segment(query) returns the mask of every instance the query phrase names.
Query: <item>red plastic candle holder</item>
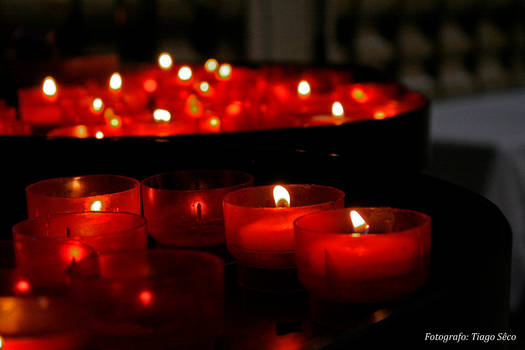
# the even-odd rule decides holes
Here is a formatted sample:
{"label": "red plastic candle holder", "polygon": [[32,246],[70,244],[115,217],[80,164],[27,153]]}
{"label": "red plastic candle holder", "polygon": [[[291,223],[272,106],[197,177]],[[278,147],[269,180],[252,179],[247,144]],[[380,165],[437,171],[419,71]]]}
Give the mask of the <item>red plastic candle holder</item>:
{"label": "red plastic candle holder", "polygon": [[135,179],[123,176],[113,175],[87,175],[89,176],[69,177],[48,179],[29,185],[26,189],[26,195],[29,218],[59,213],[91,211],[106,211],[125,212],[141,214],[140,183]]}
{"label": "red plastic candle holder", "polygon": [[225,243],[224,224],[222,202],[225,195],[230,192],[253,184],[253,177],[246,173],[238,171],[220,170],[199,170],[195,171],[180,171],[155,175],[142,180],[142,194],[144,210],[144,215],[147,219],[149,232],[161,245],[184,247],[197,247],[221,245]]}
{"label": "red plastic candle holder", "polygon": [[[6,273],[6,277],[2,275],[3,285],[6,291],[13,292],[16,294],[25,294],[38,291],[47,292],[49,291],[54,292],[68,285],[68,280],[66,270],[72,264],[96,255],[94,249],[79,242],[42,239],[29,237],[15,241],[4,241],[0,248],[3,269],[2,273]],[[0,291],[5,295],[4,288],[0,288]]]}
{"label": "red plastic candle holder", "polygon": [[[320,212],[304,216],[296,220],[295,227],[297,249],[296,253],[298,274],[302,284],[316,299],[333,302],[346,303],[376,303],[396,300],[405,297],[418,290],[429,278],[429,264],[431,245],[431,219],[427,214],[405,209],[366,207],[368,208],[350,208]],[[369,226],[369,233],[356,233],[351,223],[349,215],[351,210],[357,211]]]}
{"label": "red plastic candle holder", "polygon": [[146,220],[141,216],[129,213],[105,212],[85,212],[83,213],[68,213],[37,217],[20,222],[13,227],[13,237],[17,242],[33,238],[46,238],[52,240],[61,240],[66,241],[77,240],[93,248],[99,253],[132,250],[147,249],[147,239]]}
{"label": "red plastic candle holder", "polygon": [[11,350],[70,350],[83,349],[87,341],[87,335],[84,325],[85,316],[83,311],[76,305],[64,298],[43,296],[10,296],[0,297],[0,349]]}
{"label": "red plastic candle holder", "polygon": [[284,185],[290,195],[290,207],[277,207],[273,195],[274,186],[261,186],[248,188],[235,191],[226,196],[223,201],[227,248],[232,255],[238,260],[241,265],[264,269],[286,269],[295,268],[295,243],[293,222],[297,218],[306,214],[322,210],[340,208],[344,207],[344,192],[332,187],[325,186],[296,184],[297,185]]}
{"label": "red plastic candle holder", "polygon": [[94,312],[96,320],[93,327],[102,348],[132,348],[165,349],[166,343],[175,348],[185,348],[197,344],[210,346],[214,339],[223,332],[224,294],[224,262],[216,256],[201,251],[152,249],[143,251],[107,254],[77,264],[70,269],[74,297],[79,303],[87,305]]}

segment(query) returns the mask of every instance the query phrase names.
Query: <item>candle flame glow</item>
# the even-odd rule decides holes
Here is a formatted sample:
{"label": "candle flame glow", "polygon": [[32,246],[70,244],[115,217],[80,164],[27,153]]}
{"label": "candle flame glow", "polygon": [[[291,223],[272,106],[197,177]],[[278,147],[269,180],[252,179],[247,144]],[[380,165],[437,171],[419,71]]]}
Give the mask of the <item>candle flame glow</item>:
{"label": "candle flame glow", "polygon": [[220,122],[220,120],[216,117],[211,117],[209,120],[209,122],[210,126],[215,127],[219,126]]}
{"label": "candle flame glow", "polygon": [[101,131],[97,131],[95,135],[95,138],[99,139],[103,139],[104,137],[104,133]]}
{"label": "candle flame glow", "polygon": [[360,88],[355,88],[351,90],[351,96],[358,102],[366,102],[366,101],[368,98],[365,92]]}
{"label": "candle flame glow", "polygon": [[204,66],[206,71],[210,73],[211,73],[217,70],[218,66],[218,62],[216,59],[212,58],[211,58],[206,61]]}
{"label": "candle flame glow", "polygon": [[156,109],[153,114],[153,117],[156,122],[169,122],[171,118],[171,115],[169,111],[162,109]]}
{"label": "candle flame glow", "polygon": [[351,210],[350,213],[350,219],[355,232],[358,233],[363,234],[367,234],[369,230],[369,226],[356,210]]}
{"label": "candle flame glow", "polygon": [[190,80],[192,77],[192,71],[190,67],[188,66],[183,66],[179,69],[178,73],[178,77],[180,80],[185,82]]}
{"label": "candle flame glow", "polygon": [[158,58],[158,64],[160,68],[164,70],[168,70],[172,68],[173,62],[171,55],[169,53],[163,52],[165,53],[161,53]]}
{"label": "candle flame glow", "polygon": [[210,88],[210,86],[208,82],[204,81],[200,83],[199,88],[201,92],[205,93],[209,92]]}
{"label": "candle flame glow", "polygon": [[297,88],[297,92],[300,98],[305,98],[311,95],[311,89],[309,83],[305,80],[301,80],[303,81],[300,81]]}
{"label": "candle flame glow", "polygon": [[0,335],[0,349],[4,348],[3,347],[3,339]]}
{"label": "candle flame glow", "polygon": [[117,116],[114,116],[109,119],[109,125],[113,127],[119,127],[121,124],[121,118]]}
{"label": "candle flame glow", "polygon": [[91,108],[93,112],[97,113],[101,111],[104,105],[103,100],[100,98],[95,98],[92,102]]}
{"label": "candle flame glow", "polygon": [[55,80],[51,77],[46,77],[43,82],[42,89],[43,94],[49,97],[54,97],[57,93],[57,86]]}
{"label": "candle flame glow", "polygon": [[109,86],[111,90],[116,91],[120,90],[122,86],[122,79],[121,75],[117,72],[116,72],[111,75],[109,83]]}
{"label": "candle flame glow", "polygon": [[332,108],[332,115],[337,118],[340,118],[344,116],[344,109],[341,103],[337,101],[333,103]]}
{"label": "candle flame glow", "polygon": [[16,283],[15,288],[16,292],[20,293],[25,294],[29,292],[31,288],[31,286],[29,282],[25,280],[20,280]]}
{"label": "candle flame glow", "polygon": [[381,111],[376,111],[374,114],[374,119],[379,120],[384,119],[386,116],[385,112]]}
{"label": "candle flame glow", "polygon": [[95,200],[91,203],[90,208],[90,210],[93,211],[101,211],[102,209],[102,201],[100,200]]}
{"label": "candle flame glow", "polygon": [[144,290],[139,293],[139,300],[143,306],[147,306],[151,303],[153,299],[153,295],[150,291],[146,290]]}
{"label": "candle flame glow", "polygon": [[290,195],[288,191],[282,186],[280,185],[276,185],[273,190],[273,195],[275,203],[277,208],[284,207],[290,207]]}
{"label": "candle flame glow", "polygon": [[148,79],[143,82],[143,88],[146,92],[151,93],[152,93],[156,91],[158,86],[157,82],[153,79]]}
{"label": "candle flame glow", "polygon": [[226,63],[224,63],[219,66],[217,74],[218,78],[222,80],[226,80],[230,78],[232,73],[232,67],[230,64]]}

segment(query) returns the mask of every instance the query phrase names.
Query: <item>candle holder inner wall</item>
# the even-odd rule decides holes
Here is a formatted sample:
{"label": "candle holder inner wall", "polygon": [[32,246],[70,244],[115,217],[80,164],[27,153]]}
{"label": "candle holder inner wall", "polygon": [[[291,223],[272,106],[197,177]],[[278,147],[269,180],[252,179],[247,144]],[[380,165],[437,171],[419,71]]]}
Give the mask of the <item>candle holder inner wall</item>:
{"label": "candle holder inner wall", "polygon": [[142,181],[142,194],[144,210],[144,215],[147,220],[149,233],[162,245],[184,247],[199,247],[223,245],[225,241],[224,234],[224,223],[222,205],[223,198],[227,193],[243,187],[253,185],[253,177],[246,173],[238,171],[220,170],[196,170],[194,171],[178,171],[151,176]]}

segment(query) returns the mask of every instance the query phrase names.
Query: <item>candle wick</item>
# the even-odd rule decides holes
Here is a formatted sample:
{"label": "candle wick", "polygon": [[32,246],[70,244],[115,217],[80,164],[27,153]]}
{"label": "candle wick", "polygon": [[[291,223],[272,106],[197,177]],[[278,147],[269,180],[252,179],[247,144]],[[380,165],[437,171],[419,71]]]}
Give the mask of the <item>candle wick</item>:
{"label": "candle wick", "polygon": [[66,227],[66,237],[68,238],[72,237],[71,236],[70,228],[68,227]]}
{"label": "candle wick", "polygon": [[199,204],[198,202],[196,206],[197,214],[197,219],[199,223],[202,219],[202,210],[200,202]]}

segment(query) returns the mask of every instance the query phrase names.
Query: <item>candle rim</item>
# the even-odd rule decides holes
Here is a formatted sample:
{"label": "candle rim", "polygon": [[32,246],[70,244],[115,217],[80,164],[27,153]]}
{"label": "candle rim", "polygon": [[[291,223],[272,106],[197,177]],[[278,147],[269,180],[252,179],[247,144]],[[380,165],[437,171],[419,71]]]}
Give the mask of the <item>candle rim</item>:
{"label": "candle rim", "polygon": [[[337,188],[332,186],[313,184],[280,184],[290,192],[290,188],[299,187],[308,187],[332,191],[334,198],[324,201],[318,201],[304,205],[293,205],[294,201],[293,197],[291,199],[292,205],[289,207],[276,207],[273,196],[270,199],[274,206],[256,206],[238,203],[238,201],[232,203],[232,197],[237,196],[242,192],[255,191],[260,191],[264,189],[268,189],[272,190],[277,185],[269,185],[253,186],[239,189],[226,194],[223,200],[223,204],[235,207],[243,208],[247,208],[251,210],[255,210],[268,211],[268,210],[281,212],[293,210],[297,208],[304,208],[322,206],[329,204],[335,203],[345,198],[345,192]],[[291,192],[289,196],[292,196]],[[271,195],[272,191],[269,192]]]}
{"label": "candle rim", "polygon": [[156,249],[145,249],[137,250],[115,251],[102,254],[98,254],[82,261],[68,269],[68,275],[74,279],[83,280],[107,282],[120,281],[133,281],[139,279],[151,280],[162,279],[171,279],[178,274],[150,274],[146,277],[142,276],[131,277],[103,277],[100,273],[84,272],[80,271],[86,264],[91,263],[95,260],[108,259],[112,257],[124,256],[127,255],[136,256],[140,254],[144,254],[147,256],[156,255],[169,256],[174,259],[178,257],[184,256],[185,258],[193,256],[197,256],[200,258],[205,258],[207,264],[219,266],[223,266],[224,262],[222,259],[215,255],[205,251],[197,250],[171,249],[166,248],[160,248]]}
{"label": "candle rim", "polygon": [[[88,198],[92,198],[109,195],[118,194],[135,191],[136,189],[140,189],[140,182],[136,179],[125,175],[105,174],[89,174],[85,175],[64,177],[58,177],[50,178],[38,181],[26,186],[25,193],[28,194],[35,195],[43,197],[52,198],[77,199]],[[102,178],[113,178],[125,181],[128,188],[117,191],[106,191],[91,195],[74,197],[62,195],[50,194],[50,191],[43,191],[38,188],[41,186],[45,186],[49,184],[56,185],[56,190],[76,180],[86,178],[92,179],[94,180]]]}
{"label": "candle rim", "polygon": [[[125,235],[142,227],[146,227],[147,223],[145,218],[141,215],[133,213],[118,211],[120,212],[106,211],[83,211],[79,212],[66,212],[43,215],[30,218],[17,223],[12,228],[13,240],[26,239],[32,239],[36,240],[40,239],[47,240],[53,240],[67,242],[74,241],[78,241],[83,244],[88,245],[82,241],[83,238],[102,237],[112,237]],[[46,218],[48,223],[50,219],[67,216],[83,216],[86,214],[101,214],[101,216],[109,214],[113,217],[115,213],[120,216],[132,216],[140,220],[140,222],[133,226],[120,230],[114,232],[100,231],[97,234],[89,236],[85,236],[73,235],[72,237],[54,236],[42,236],[21,232],[26,226],[39,221],[45,222]]]}
{"label": "candle rim", "polygon": [[[252,185],[254,180],[254,176],[244,171],[224,169],[195,169],[193,170],[178,170],[151,175],[140,182],[143,190],[164,191],[171,193],[200,193],[205,192],[207,193],[215,191],[223,191],[229,189],[243,188]],[[225,174],[233,174],[242,178],[244,178],[242,182],[238,182],[227,186],[220,186],[203,189],[176,189],[157,187],[152,186],[146,183],[160,177],[167,176],[172,176],[176,174],[178,175],[189,174],[199,175],[204,174],[214,174],[218,175]]]}
{"label": "candle rim", "polygon": [[344,212],[347,217],[351,210],[355,210],[359,212],[360,209],[373,209],[378,208],[385,209],[389,208],[395,211],[401,211],[413,214],[415,214],[423,220],[422,224],[404,230],[381,233],[377,233],[371,232],[352,237],[353,238],[362,238],[366,239],[367,236],[373,237],[389,235],[405,234],[409,233],[415,229],[426,226],[431,224],[431,218],[428,214],[411,209],[397,208],[385,206],[379,207],[347,207],[340,209],[331,209],[320,212],[309,213],[301,216],[294,220],[294,231],[300,230],[308,233],[320,235],[328,235],[332,236],[335,235],[339,236],[344,235],[351,237],[352,232],[331,232],[323,230],[312,229],[301,225],[301,221],[306,217],[311,217],[321,215],[333,214],[337,212]]}

